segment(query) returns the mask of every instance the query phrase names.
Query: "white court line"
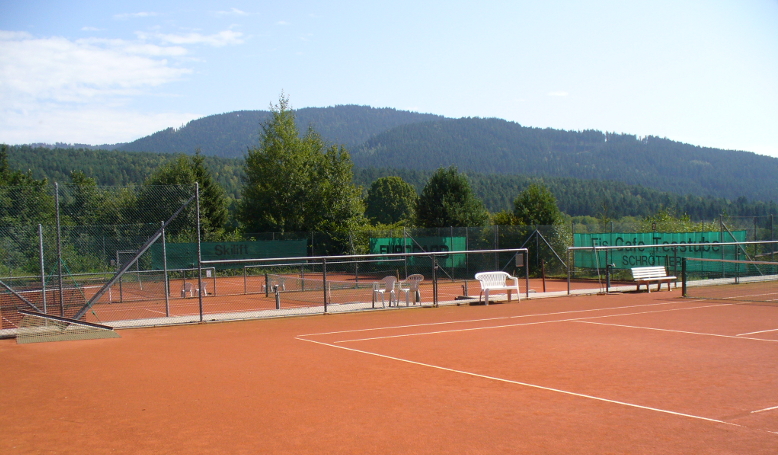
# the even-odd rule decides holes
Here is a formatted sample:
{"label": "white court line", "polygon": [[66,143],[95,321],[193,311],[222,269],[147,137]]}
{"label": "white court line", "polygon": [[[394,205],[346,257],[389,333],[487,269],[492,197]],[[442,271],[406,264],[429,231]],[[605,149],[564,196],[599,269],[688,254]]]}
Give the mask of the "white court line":
{"label": "white court line", "polygon": [[646,406],[584,394],[517,381],[460,370],[400,358],[346,347],[304,338],[296,337],[299,340],[359,353],[375,356],[406,363],[469,376],[522,386],[582,398],[656,412],[699,420],[733,426],[737,427],[741,427],[741,425],[716,419],[699,416]]}
{"label": "white court line", "polygon": [[[429,332],[420,332],[408,334],[391,335],[372,337],[358,339],[340,340],[334,343],[341,343],[365,341],[416,336],[464,332],[480,330],[486,330],[511,327],[525,326],[554,323],[569,322],[577,322],[591,319],[615,317],[657,313],[673,311],[683,311],[688,310],[724,306],[720,304],[713,304],[695,307],[679,308],[628,313],[622,313],[610,315],[592,316],[545,321],[516,323],[496,326],[490,326],[460,329],[444,330]],[[749,339],[744,337],[739,338],[740,339]]]}
{"label": "white court line", "polygon": [[778,331],[778,329],[770,329],[766,330],[751,332],[739,334],[736,336],[749,335],[761,333],[771,332]]}
{"label": "white court line", "polygon": [[751,410],[751,414],[757,413],[774,410],[778,409],[778,406],[773,406],[775,407],[770,407],[758,410],[752,411]]}
{"label": "white court line", "polygon": [[[668,305],[680,302],[661,302],[659,303],[602,308],[545,313],[529,314],[464,320],[438,322],[395,326],[389,326],[361,329],[352,329],[339,331],[323,332],[299,335],[302,337],[363,332],[419,327],[442,325],[500,320],[546,316],[550,316],[612,310],[649,307],[653,306]],[[712,306],[731,306],[728,304],[717,304]],[[693,300],[688,302],[699,302],[702,300]]]}
{"label": "white court line", "polygon": [[766,342],[778,342],[778,340],[773,340],[757,338],[745,337],[737,335],[727,335],[708,333],[695,332],[679,330],[655,328],[651,327],[636,326],[619,324],[605,323],[579,319],[572,322],[577,322],[589,324],[619,327],[638,329],[685,334],[695,335],[716,337],[733,339],[744,340],[750,340]]}

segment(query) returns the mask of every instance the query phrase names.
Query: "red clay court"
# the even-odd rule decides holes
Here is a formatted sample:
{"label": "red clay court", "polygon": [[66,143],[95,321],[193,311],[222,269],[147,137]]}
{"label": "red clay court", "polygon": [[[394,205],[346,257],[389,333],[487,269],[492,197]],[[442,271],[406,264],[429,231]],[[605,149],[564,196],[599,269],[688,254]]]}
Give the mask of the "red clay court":
{"label": "red clay court", "polygon": [[0,453],[257,454],[343,453],[624,454],[778,454],[778,306],[738,304],[680,298],[680,290],[658,292],[549,298],[490,305],[445,306],[141,329],[120,330],[121,338],[19,345],[13,340],[1,340]]}

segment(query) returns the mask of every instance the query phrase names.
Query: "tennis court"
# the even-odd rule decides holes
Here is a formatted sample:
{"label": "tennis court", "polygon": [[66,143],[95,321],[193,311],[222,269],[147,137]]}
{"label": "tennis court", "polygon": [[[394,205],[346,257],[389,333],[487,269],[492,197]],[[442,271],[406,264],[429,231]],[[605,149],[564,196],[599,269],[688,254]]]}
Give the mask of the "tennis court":
{"label": "tennis court", "polygon": [[679,290],[660,292],[550,298],[500,304],[451,306],[126,330],[116,339],[18,345],[12,340],[1,340],[0,453],[488,453],[775,454],[778,450],[778,307],[681,298]]}

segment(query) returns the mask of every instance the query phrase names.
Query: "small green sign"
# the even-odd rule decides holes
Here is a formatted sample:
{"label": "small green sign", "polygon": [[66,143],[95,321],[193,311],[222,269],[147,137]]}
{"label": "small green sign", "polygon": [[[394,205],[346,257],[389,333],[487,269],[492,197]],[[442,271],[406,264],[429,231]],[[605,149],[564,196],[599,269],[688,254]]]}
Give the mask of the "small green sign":
{"label": "small green sign", "polygon": [[[467,241],[465,237],[443,237],[434,236],[430,237],[402,238],[393,237],[385,238],[369,238],[370,254],[394,254],[407,253],[430,252],[462,251],[466,250]],[[465,254],[451,254],[453,255],[438,256],[438,263],[444,267],[464,267],[466,262]],[[411,257],[407,259],[409,264],[414,264],[415,258]]]}
{"label": "small green sign", "polygon": [[[201,242],[202,260],[251,259],[285,257],[307,257],[307,240],[268,240],[266,241],[229,242]],[[168,269],[191,268],[197,266],[197,243],[168,243],[166,245]],[[158,243],[151,247],[152,267],[159,270],[163,269],[162,254],[162,245]],[[234,264],[226,267],[242,267],[242,265]]]}

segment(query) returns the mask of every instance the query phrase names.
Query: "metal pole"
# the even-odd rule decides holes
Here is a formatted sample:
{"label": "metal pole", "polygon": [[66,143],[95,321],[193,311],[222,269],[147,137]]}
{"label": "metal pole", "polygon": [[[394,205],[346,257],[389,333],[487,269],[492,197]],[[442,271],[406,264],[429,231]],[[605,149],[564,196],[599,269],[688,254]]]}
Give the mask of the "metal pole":
{"label": "metal pole", "polygon": [[47,313],[46,281],[45,278],[44,255],[43,236],[42,225],[38,224],[39,242],[40,269],[41,276],[42,298],[43,312]]}
{"label": "metal pole", "polygon": [[438,294],[437,271],[437,263],[435,255],[431,256],[432,262],[432,269],[433,291],[433,306],[438,308]]}
{"label": "metal pole", "polygon": [[524,268],[525,270],[525,288],[526,298],[529,299],[529,293],[530,289],[529,280],[529,267],[528,260],[529,262],[528,251],[527,253],[523,253],[521,254],[526,256],[526,259],[523,261],[525,266]]}
{"label": "metal pole", "polygon": [[324,303],[323,307],[324,309],[324,313],[327,314],[328,310],[328,301],[327,278],[326,263],[326,259],[322,259],[322,267],[323,287]]}
{"label": "metal pole", "polygon": [[55,182],[55,195],[56,217],[57,241],[57,254],[58,276],[59,295],[60,313],[61,318],[65,316],[64,301],[64,289],[62,275],[62,256],[61,233],[60,210],[58,184],[59,183]]}
{"label": "metal pole", "polygon": [[568,263],[567,272],[567,294],[570,295],[571,293],[571,271],[574,266],[575,265],[570,262],[570,251],[568,248],[567,253],[567,265]]}
{"label": "metal pole", "polygon": [[164,274],[163,278],[164,280],[165,304],[165,310],[166,317],[170,317],[170,311],[169,296],[170,292],[169,285],[167,264],[166,243],[164,225],[164,221],[162,221],[162,236],[161,234],[162,242],[163,268]]}
{"label": "metal pole", "polygon": [[687,297],[687,258],[683,256],[682,261],[681,273],[682,281],[682,295],[683,297]]}
{"label": "metal pole", "polygon": [[[120,276],[119,283],[119,302],[122,303],[123,301],[123,283],[121,278]],[[121,266],[119,254],[119,250],[117,250],[116,253],[116,262],[117,270],[121,270]]]}
{"label": "metal pole", "polygon": [[196,218],[197,240],[197,250],[198,262],[197,266],[198,272],[198,290],[199,312],[200,322],[203,322],[203,292],[202,285],[202,258],[200,224],[200,206],[199,183],[195,181],[196,201]]}

